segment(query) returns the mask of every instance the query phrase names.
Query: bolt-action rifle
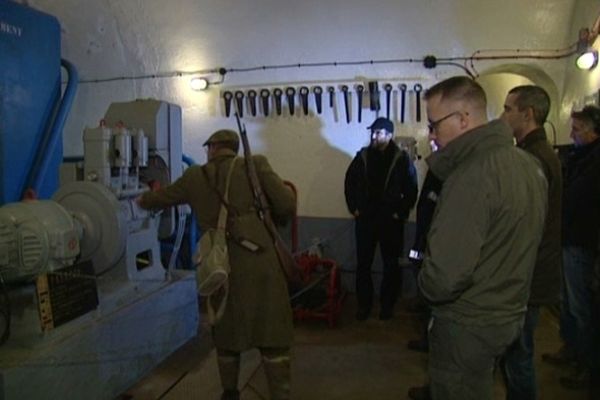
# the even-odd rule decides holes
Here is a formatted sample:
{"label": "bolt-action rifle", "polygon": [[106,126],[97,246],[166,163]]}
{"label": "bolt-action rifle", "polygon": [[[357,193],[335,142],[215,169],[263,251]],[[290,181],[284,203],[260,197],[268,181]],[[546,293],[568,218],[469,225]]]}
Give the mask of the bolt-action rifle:
{"label": "bolt-action rifle", "polygon": [[252,156],[247,135],[245,128],[240,121],[239,115],[235,113],[239,132],[243,147],[245,161],[247,173],[252,189],[259,216],[263,222],[272,239],[280,265],[288,281],[290,289],[294,289],[301,285],[301,281],[300,270],[292,254],[287,245],[282,239],[272,218],[268,201],[262,189],[261,183],[258,177]]}

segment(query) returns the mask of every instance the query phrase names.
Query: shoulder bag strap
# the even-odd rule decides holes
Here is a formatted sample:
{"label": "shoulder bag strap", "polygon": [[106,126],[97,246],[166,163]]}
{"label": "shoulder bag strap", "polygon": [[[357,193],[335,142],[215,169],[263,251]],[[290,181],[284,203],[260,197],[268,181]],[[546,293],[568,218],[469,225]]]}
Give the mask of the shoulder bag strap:
{"label": "shoulder bag strap", "polygon": [[229,189],[230,185],[231,178],[235,163],[238,157],[234,157],[229,167],[229,168],[226,180],[225,193],[222,197],[218,191],[216,192],[220,195],[222,203],[219,214],[217,226],[217,229],[224,229],[226,228],[228,209],[227,205]]}

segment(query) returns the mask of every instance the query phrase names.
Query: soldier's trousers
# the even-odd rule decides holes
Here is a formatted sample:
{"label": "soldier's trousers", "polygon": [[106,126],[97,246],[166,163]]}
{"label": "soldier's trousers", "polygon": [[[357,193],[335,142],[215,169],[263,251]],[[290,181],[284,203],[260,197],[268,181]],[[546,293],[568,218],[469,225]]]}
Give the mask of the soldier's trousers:
{"label": "soldier's trousers", "polygon": [[[289,348],[271,348],[261,347],[260,351],[271,397],[271,400],[289,400],[290,396],[290,353]],[[221,382],[224,392],[229,393],[237,392],[240,366],[240,353],[221,349],[217,349],[218,365]]]}

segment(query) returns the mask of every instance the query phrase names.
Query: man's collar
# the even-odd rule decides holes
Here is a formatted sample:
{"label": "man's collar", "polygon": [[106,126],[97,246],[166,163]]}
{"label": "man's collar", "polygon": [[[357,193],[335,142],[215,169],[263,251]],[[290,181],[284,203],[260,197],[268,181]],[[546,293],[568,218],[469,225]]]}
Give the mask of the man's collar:
{"label": "man's collar", "polygon": [[533,143],[541,140],[546,141],[547,139],[546,132],[543,127],[537,127],[537,128],[528,133],[524,137],[521,141],[517,142],[517,146],[521,148],[527,147],[529,145]]}

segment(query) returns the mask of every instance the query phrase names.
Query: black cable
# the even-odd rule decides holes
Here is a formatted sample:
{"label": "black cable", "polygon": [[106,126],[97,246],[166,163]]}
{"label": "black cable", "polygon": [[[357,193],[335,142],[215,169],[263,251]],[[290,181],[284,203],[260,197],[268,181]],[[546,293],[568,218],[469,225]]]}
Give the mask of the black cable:
{"label": "black cable", "polygon": [[438,62],[437,66],[438,65],[445,65],[454,66],[459,68],[463,70],[473,79],[475,79],[475,74],[470,71],[467,67],[458,63],[452,62]]}
{"label": "black cable", "polygon": [[[425,58],[399,58],[397,59],[342,61],[314,62],[310,63],[277,64],[271,65],[255,66],[240,68],[216,68],[193,71],[170,71],[161,73],[132,76],[127,76],[93,79],[83,79],[79,80],[79,84],[112,82],[116,81],[129,80],[157,79],[217,73],[222,77],[219,81],[209,82],[210,85],[215,85],[223,83],[225,74],[229,72],[249,72],[282,69],[316,67],[329,67],[409,63],[423,63]],[[519,49],[505,50],[477,50],[470,56],[436,58],[439,65],[451,65],[456,66],[464,70],[470,76],[474,78],[477,75],[473,63],[475,61],[531,59],[559,59],[571,56],[577,52],[576,45],[571,45],[565,49],[543,50],[523,50]],[[485,51],[489,52],[500,51],[519,53],[511,55],[486,56],[477,54]],[[464,63],[470,62],[472,71],[468,68],[457,63],[461,61]],[[534,53],[542,51],[553,52],[557,54],[542,55]]]}

